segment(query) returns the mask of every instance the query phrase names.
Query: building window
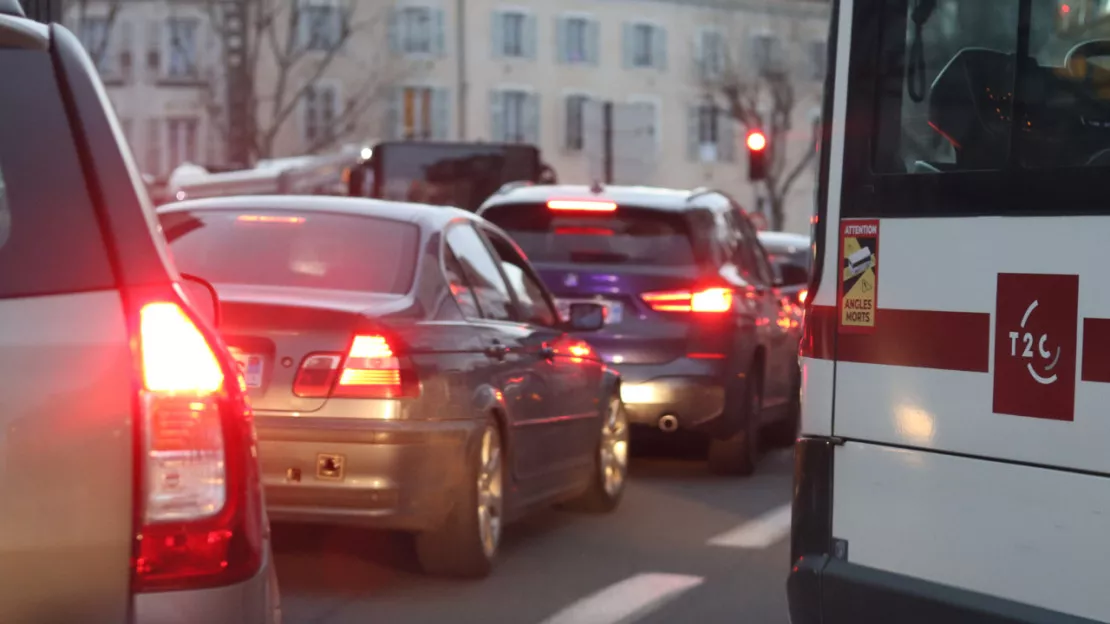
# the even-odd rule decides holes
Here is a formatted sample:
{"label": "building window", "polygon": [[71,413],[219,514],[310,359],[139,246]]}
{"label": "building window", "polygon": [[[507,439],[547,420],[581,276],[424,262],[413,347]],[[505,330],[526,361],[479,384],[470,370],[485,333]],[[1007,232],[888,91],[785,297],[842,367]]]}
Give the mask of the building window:
{"label": "building window", "polygon": [[106,17],[83,17],[78,26],[78,37],[86,51],[92,59],[98,71],[103,74],[110,69],[108,49],[109,35],[109,23]]}
{"label": "building window", "polygon": [[778,38],[772,34],[763,33],[756,35],[753,39],[753,44],[752,57],[755,66],[760,73],[765,73],[775,71],[781,69],[780,49]]}
{"label": "building window", "polygon": [[311,147],[326,145],[335,138],[336,122],[338,115],[338,91],[336,87],[325,85],[314,85],[306,90],[304,94],[304,141]]}
{"label": "building window", "polygon": [[711,102],[703,102],[690,108],[690,159],[699,162],[732,162],[735,158],[735,122],[725,110]]}
{"label": "building window", "polygon": [[585,108],[590,97],[582,95],[571,95],[566,98],[566,129],[565,146],[568,150],[577,151],[582,150],[584,146],[584,129]]}
{"label": "building window", "polygon": [[195,118],[174,118],[166,120],[168,163],[172,169],[184,163],[197,163],[198,153],[198,136],[199,120]]}
{"label": "building window", "polygon": [[654,63],[654,26],[646,24],[636,24],[633,28],[632,34],[633,66],[638,67],[652,67]]}
{"label": "building window", "polygon": [[708,30],[701,33],[700,70],[703,78],[712,79],[721,77],[724,72],[726,61],[726,53],[724,37],[720,31]]}
{"label": "building window", "polygon": [[198,42],[199,20],[192,18],[169,18],[167,24],[169,36],[169,49],[166,74],[169,78],[183,79],[199,77],[198,62]]}
{"label": "building window", "polygon": [[329,0],[301,0],[298,11],[298,25],[301,44],[308,50],[323,51],[333,50],[341,44],[343,36],[343,17],[337,4]]}
{"label": "building window", "polygon": [[825,78],[827,62],[827,44],[823,41],[812,41],[809,45],[809,60],[811,73],[811,77],[815,80],[821,80]]}
{"label": "building window", "polygon": [[432,18],[431,9],[427,7],[420,7],[410,6],[402,9],[400,18],[402,51],[411,54],[424,54],[432,52]]}
{"label": "building window", "polygon": [[502,38],[503,46],[502,52],[505,57],[525,57],[524,30],[525,15],[518,13],[503,13],[501,17]]}
{"label": "building window", "polygon": [[539,98],[535,94],[519,90],[494,90],[491,100],[492,112],[491,132],[493,141],[520,143],[537,144],[539,140]]}
{"label": "building window", "polygon": [[433,89],[420,87],[411,87],[402,89],[402,98],[401,139],[431,139],[433,135]]}
{"label": "building window", "polygon": [[588,21],[583,18],[569,18],[566,22],[565,57],[567,61],[574,63],[585,62],[589,60],[589,51],[587,43],[588,37]]}
{"label": "building window", "polygon": [[504,129],[503,140],[509,142],[527,142],[528,138],[527,127],[527,114],[528,94],[523,92],[510,91],[503,93],[504,121]]}

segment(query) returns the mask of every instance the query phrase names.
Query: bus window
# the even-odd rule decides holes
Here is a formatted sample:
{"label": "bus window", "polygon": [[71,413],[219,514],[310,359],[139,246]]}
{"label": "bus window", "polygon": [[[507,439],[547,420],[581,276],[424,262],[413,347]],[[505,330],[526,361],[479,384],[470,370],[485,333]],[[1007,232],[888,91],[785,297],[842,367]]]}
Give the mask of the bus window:
{"label": "bus window", "polygon": [[889,174],[931,174],[947,172],[1110,165],[1110,112],[1107,90],[1110,85],[1110,37],[1102,23],[1079,27],[1062,19],[1061,6],[1056,0],[1032,0],[1027,24],[1019,24],[1022,3],[1011,0],[979,0],[975,2],[903,0],[886,4],[880,45],[872,165],[874,172]]}

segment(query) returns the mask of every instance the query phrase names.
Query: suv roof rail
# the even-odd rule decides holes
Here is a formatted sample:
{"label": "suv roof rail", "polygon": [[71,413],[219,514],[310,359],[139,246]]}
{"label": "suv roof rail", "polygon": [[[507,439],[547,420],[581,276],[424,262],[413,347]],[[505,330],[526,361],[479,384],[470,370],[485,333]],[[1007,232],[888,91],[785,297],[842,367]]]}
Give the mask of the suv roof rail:
{"label": "suv roof rail", "polygon": [[505,183],[499,188],[495,194],[504,194],[521,187],[531,186],[535,183],[525,180],[518,180]]}
{"label": "suv roof rail", "polygon": [[0,14],[24,18],[26,17],[26,15],[18,0],[0,0]]}
{"label": "suv roof rail", "polygon": [[702,196],[713,194],[725,194],[716,188],[704,187],[698,187],[690,191],[690,195],[686,198],[688,202]]}

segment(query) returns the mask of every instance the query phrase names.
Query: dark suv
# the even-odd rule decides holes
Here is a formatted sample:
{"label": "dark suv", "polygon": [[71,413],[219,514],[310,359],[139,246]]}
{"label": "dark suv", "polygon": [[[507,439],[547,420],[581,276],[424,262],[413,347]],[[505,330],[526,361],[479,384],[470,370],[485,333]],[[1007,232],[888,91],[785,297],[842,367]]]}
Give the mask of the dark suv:
{"label": "dark suv", "polygon": [[587,337],[604,360],[619,370],[623,379],[622,394],[631,422],[673,432],[682,429],[706,434],[711,438],[709,461],[713,471],[728,474],[751,474],[758,460],[760,430],[774,442],[792,442],[797,427],[799,384],[796,339],[766,255],[744,211],[724,193],[635,187],[527,186],[508,187],[486,200],[478,213],[513,235],[555,295],[562,312],[578,301],[601,302],[606,306],[606,328]]}

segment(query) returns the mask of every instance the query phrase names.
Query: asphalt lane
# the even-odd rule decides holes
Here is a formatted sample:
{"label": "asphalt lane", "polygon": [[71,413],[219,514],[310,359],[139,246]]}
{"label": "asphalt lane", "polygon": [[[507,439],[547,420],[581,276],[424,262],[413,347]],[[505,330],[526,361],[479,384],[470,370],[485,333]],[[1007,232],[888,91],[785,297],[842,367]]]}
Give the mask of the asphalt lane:
{"label": "asphalt lane", "polygon": [[778,624],[788,622],[784,591],[788,557],[787,530],[792,464],[789,450],[772,451],[762,462],[756,476],[745,479],[713,477],[696,453],[679,454],[650,445],[633,455],[631,479],[620,508],[608,515],[593,515],[557,510],[538,513],[506,529],[498,563],[491,577],[480,581],[458,581],[429,578],[418,573],[411,541],[397,535],[348,529],[275,526],[275,554],[281,586],[286,624],[326,624],[376,622],[413,623],[611,624],[615,622],[657,624],[681,622]]}

